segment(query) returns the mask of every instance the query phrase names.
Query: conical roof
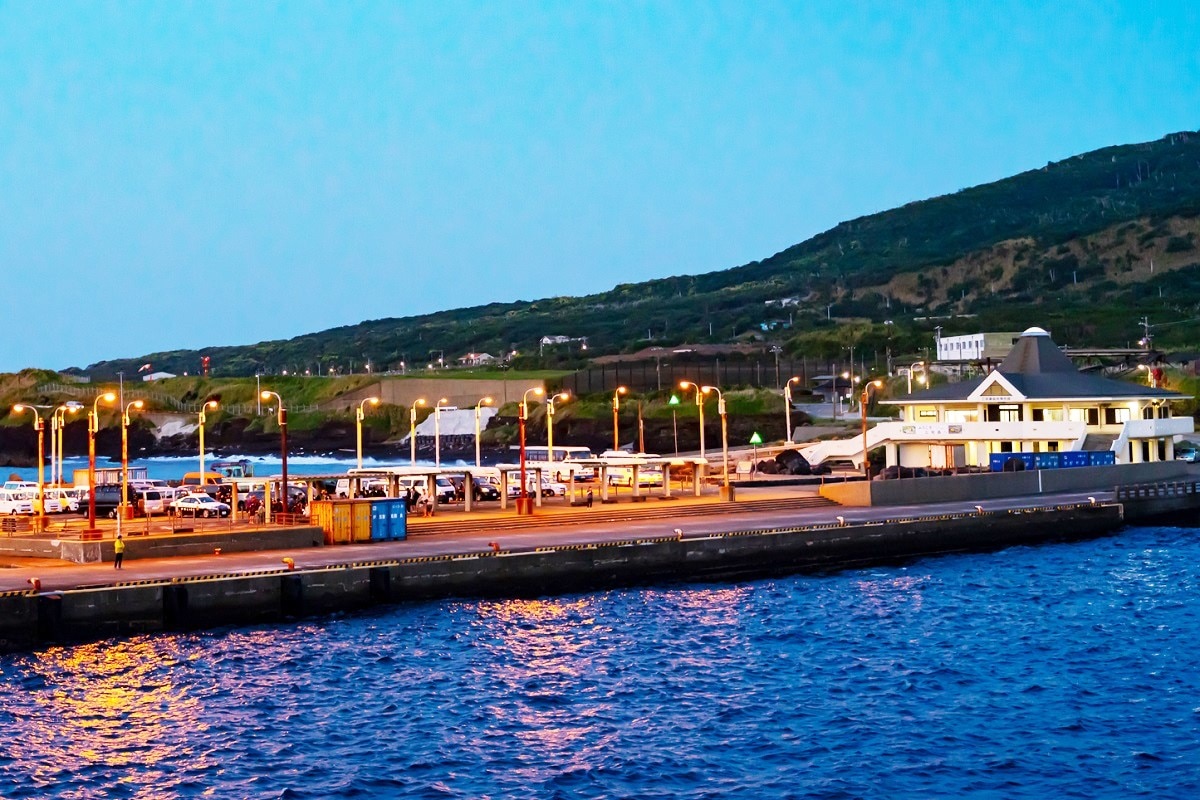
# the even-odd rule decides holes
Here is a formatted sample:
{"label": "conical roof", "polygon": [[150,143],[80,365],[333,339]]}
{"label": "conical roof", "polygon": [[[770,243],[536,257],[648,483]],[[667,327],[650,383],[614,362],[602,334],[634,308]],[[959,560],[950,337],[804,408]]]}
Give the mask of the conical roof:
{"label": "conical roof", "polygon": [[1023,332],[1009,353],[996,369],[1007,376],[1017,374],[1029,375],[1047,373],[1077,373],[1078,369],[1071,361],[1054,343],[1047,332],[1041,328],[1033,327]]}

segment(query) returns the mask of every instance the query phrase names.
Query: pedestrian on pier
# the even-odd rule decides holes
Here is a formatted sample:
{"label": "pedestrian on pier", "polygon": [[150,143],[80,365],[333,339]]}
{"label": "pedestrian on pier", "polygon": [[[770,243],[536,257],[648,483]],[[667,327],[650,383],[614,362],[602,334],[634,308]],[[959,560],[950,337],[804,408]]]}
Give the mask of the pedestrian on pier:
{"label": "pedestrian on pier", "polygon": [[586,494],[586,507],[590,509],[593,505],[593,489],[589,488]]}
{"label": "pedestrian on pier", "polygon": [[114,569],[122,569],[122,565],[125,549],[125,545],[122,534],[118,534],[114,542]]}

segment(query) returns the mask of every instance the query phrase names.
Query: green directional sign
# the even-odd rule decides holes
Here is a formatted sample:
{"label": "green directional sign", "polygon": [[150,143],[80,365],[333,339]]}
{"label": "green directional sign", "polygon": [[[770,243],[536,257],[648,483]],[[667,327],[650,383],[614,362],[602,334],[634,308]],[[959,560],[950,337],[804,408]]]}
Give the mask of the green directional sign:
{"label": "green directional sign", "polygon": [[759,433],[755,431],[750,438],[749,443],[756,446],[763,443],[763,441]]}
{"label": "green directional sign", "polygon": [[673,406],[681,404],[677,395],[672,394],[667,404]]}

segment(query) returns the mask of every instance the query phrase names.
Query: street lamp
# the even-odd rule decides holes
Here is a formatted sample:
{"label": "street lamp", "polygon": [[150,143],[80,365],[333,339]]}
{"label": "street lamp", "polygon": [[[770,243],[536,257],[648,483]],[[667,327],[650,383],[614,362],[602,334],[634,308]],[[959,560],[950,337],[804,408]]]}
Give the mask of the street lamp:
{"label": "street lamp", "polygon": [[528,397],[530,393],[540,396],[544,394],[544,389],[540,387],[531,387],[524,392],[519,409],[519,439],[520,491],[518,507],[518,514],[523,513],[529,514],[533,510],[529,507],[526,477],[526,426]]}
{"label": "street lamp", "polygon": [[918,381],[921,385],[927,382],[925,363],[922,361],[911,364],[908,370],[908,381],[907,390],[910,395],[912,392],[912,376],[914,371],[919,367],[921,368],[921,375]]}
{"label": "street lamp", "polygon": [[672,414],[674,441],[674,455],[678,456],[679,452],[678,435],[676,408],[680,403],[680,399],[676,394],[672,393],[667,405],[671,406]]}
{"label": "street lamp", "polygon": [[[52,440],[51,444],[52,456],[52,481],[57,485],[61,485],[64,479],[63,454],[63,432],[66,426],[65,415],[68,413],[75,414],[84,407],[76,401],[70,401],[57,407],[53,413],[52,420]],[[53,458],[57,451],[57,459]]]}
{"label": "street lamp", "polygon": [[356,413],[356,439],[357,461],[357,468],[362,469],[363,458],[362,455],[362,443],[363,423],[365,416],[365,406],[368,402],[373,406],[377,406],[380,402],[380,398],[376,396],[363,399],[358,406]]}
{"label": "street lamp", "polygon": [[424,398],[418,398],[410,407],[410,466],[415,466],[417,448],[415,435],[416,417],[416,407],[423,406],[427,403]]}
{"label": "street lamp", "polygon": [[872,388],[880,389],[883,385],[883,381],[878,379],[864,384],[860,398],[860,403],[863,449],[863,464],[864,476],[869,479],[870,475],[869,470],[867,438],[867,408],[869,397],[869,393]]}
{"label": "street lamp", "polygon": [[547,398],[547,457],[548,461],[557,461],[554,455],[553,442],[553,427],[555,412],[555,401],[558,400],[565,402],[569,400],[571,396],[569,392],[564,391]]}
{"label": "street lamp", "polygon": [[613,414],[613,451],[619,451],[618,415],[620,402],[620,396],[628,392],[628,388],[624,386],[618,386],[614,392],[612,404]]}
{"label": "street lamp", "polygon": [[716,393],[718,400],[718,412],[721,418],[722,432],[722,452],[724,479],[724,485],[727,497],[729,496],[730,480],[728,457],[728,446],[727,423],[726,405],[724,397],[720,389],[714,386],[703,386],[700,391],[704,394],[711,392]]}
{"label": "street lamp", "polygon": [[[283,514],[289,511],[289,500],[287,466],[288,449],[287,444],[287,412],[281,397],[278,393],[268,390],[260,391],[260,399],[267,400],[274,396],[278,403],[277,420],[281,435],[281,498]],[[265,497],[265,501],[270,499]]]}
{"label": "street lamp", "polygon": [[92,532],[96,531],[95,504],[95,440],[98,429],[98,403],[102,401],[108,403],[116,402],[117,395],[111,391],[95,397],[88,419],[89,448],[88,475],[89,498],[88,503],[88,517],[89,523],[88,530]]}
{"label": "street lamp", "polygon": [[141,410],[144,406],[144,401],[136,400],[127,404],[123,412],[121,420],[122,438],[122,450],[121,454],[122,460],[121,495],[118,506],[117,527],[117,534],[121,534],[123,520],[127,512],[126,508],[128,485],[128,428],[130,424],[129,411],[134,408]]}
{"label": "street lamp", "polygon": [[26,404],[17,404],[13,406],[13,412],[20,413],[27,409],[33,413],[35,419],[34,426],[37,433],[38,445],[38,460],[37,515],[41,521],[45,517],[44,494],[44,422],[34,406]]}
{"label": "street lamp", "polygon": [[799,384],[800,379],[797,375],[789,378],[784,387],[785,411],[786,439],[788,444],[793,444],[793,431],[791,423],[790,414],[792,403],[792,398],[791,385],[794,383]]}
{"label": "street lamp", "polygon": [[[218,408],[218,402],[215,400],[208,400],[201,407],[198,413],[199,451],[199,463],[200,485],[203,488],[207,483],[205,472],[205,446],[204,442],[206,419],[206,412],[209,408],[214,410]],[[260,392],[260,399],[265,399],[264,395],[269,394],[264,392]]]}
{"label": "street lamp", "polygon": [[481,422],[481,406],[486,405],[490,405],[494,402],[492,397],[488,396],[480,399],[475,408],[475,461],[476,467],[481,467],[481,452],[480,448],[481,432],[480,428]]}
{"label": "street lamp", "polygon": [[679,384],[680,389],[685,391],[689,388],[694,388],[696,391],[696,403],[698,408],[699,414],[700,446],[700,457],[705,459],[705,437],[704,424],[703,401],[703,389],[697,384],[683,379]]}
{"label": "street lamp", "polygon": [[435,405],[435,466],[440,469],[440,411],[443,405],[449,402],[447,398],[440,398]]}

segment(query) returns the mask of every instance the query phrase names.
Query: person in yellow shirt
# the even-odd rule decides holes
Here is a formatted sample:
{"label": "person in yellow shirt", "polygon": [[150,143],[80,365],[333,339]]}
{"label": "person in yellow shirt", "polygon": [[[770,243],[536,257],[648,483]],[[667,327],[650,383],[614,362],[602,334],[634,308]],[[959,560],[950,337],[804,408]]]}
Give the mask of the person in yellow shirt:
{"label": "person in yellow shirt", "polygon": [[118,534],[114,542],[114,569],[122,569],[122,565],[125,549],[125,543],[121,534]]}

